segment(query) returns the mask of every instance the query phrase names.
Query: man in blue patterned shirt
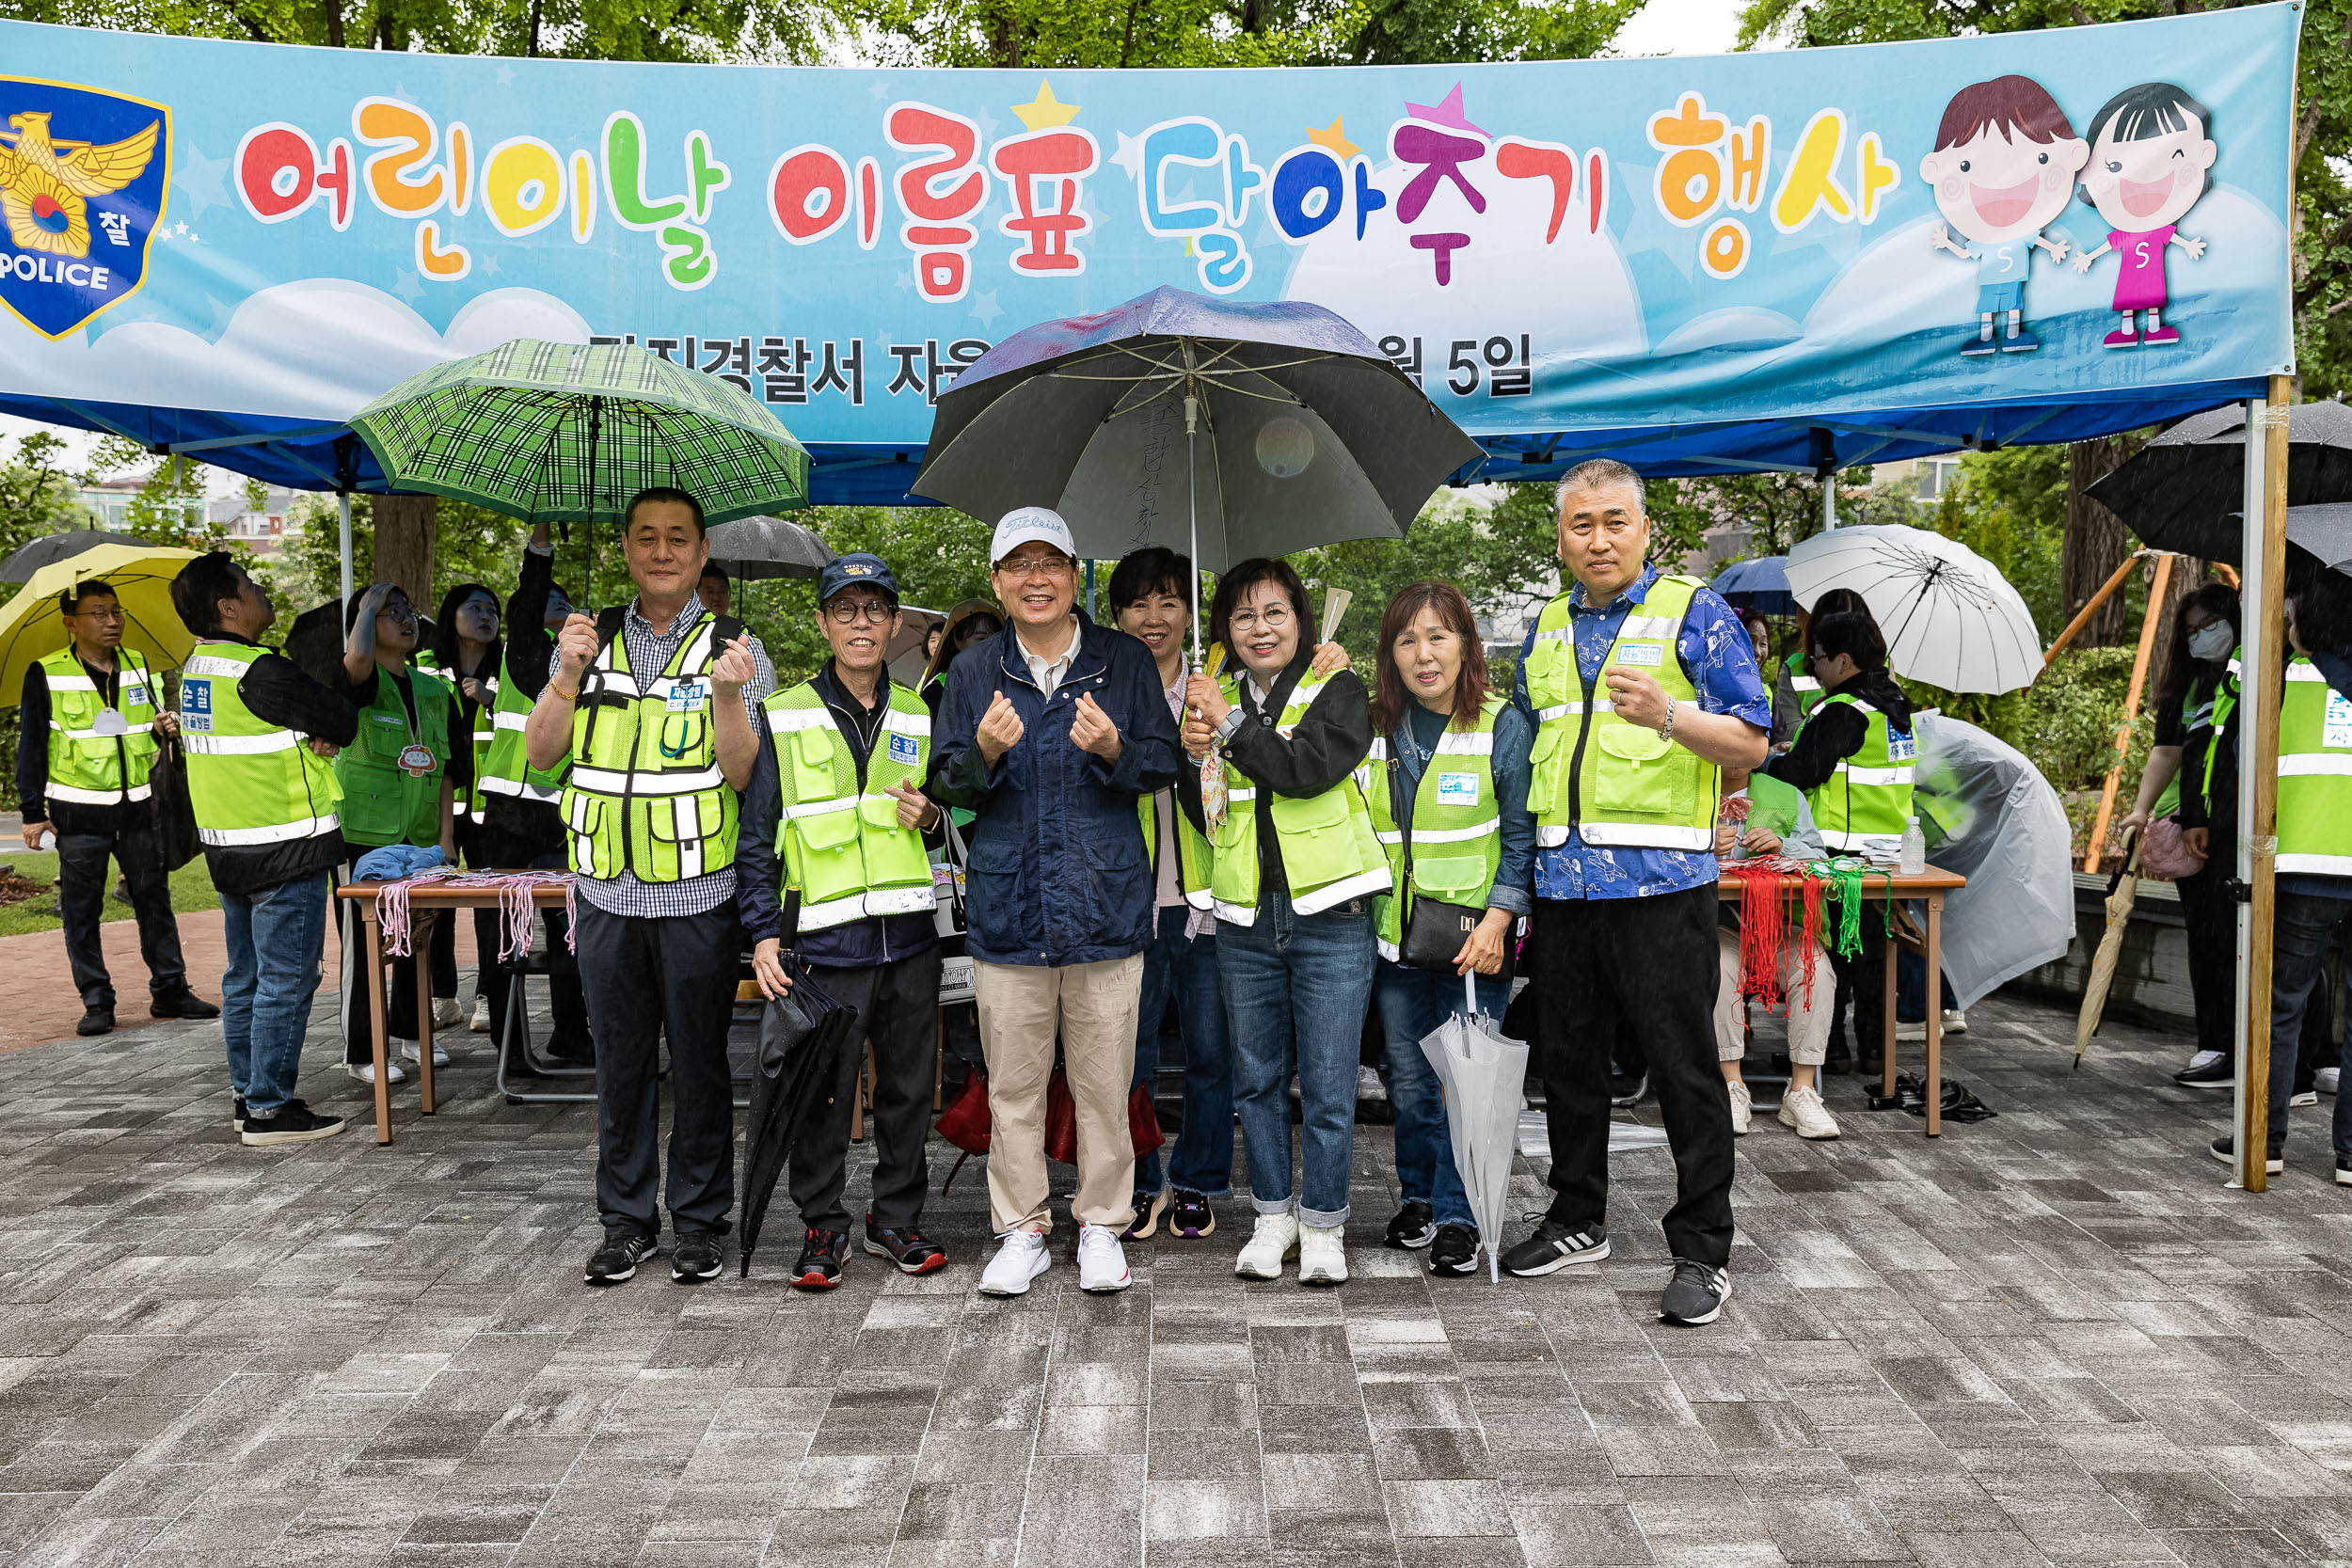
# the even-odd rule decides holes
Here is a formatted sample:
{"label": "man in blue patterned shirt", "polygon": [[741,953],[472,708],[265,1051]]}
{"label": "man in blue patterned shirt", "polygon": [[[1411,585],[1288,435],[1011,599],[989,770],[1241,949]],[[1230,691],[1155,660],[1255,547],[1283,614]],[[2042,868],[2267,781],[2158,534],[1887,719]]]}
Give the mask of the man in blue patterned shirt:
{"label": "man in blue patterned shirt", "polygon": [[1545,1082],[1554,1200],[1535,1233],[1502,1259],[1514,1275],[1534,1275],[1605,1258],[1610,1048],[1621,1026],[1644,1044],[1677,1168],[1677,1199],[1662,1223],[1676,1263],[1660,1309],[1666,1322],[1712,1323],[1728,1292],[1733,1161],[1730,1108],[1713,1049],[1717,863],[1712,849],[1720,769],[1756,768],[1767,752],[1772,708],[1746,632],[1725,601],[1692,578],[1662,575],[1645,561],[1650,534],[1641,477],[1622,463],[1597,459],[1570,469],[1557,488],[1558,550],[1572,585],[1549,603],[1523,645],[1514,700],[1537,728],[1529,805],[1538,821],[1531,970],[1537,985],[1536,1043]]}

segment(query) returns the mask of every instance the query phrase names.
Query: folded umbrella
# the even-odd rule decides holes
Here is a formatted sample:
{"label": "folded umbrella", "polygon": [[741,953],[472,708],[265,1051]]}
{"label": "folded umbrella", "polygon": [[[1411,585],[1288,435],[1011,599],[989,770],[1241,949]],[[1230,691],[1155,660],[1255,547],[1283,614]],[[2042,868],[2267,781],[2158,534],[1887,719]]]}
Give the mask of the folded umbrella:
{"label": "folded umbrella", "polygon": [[2120,866],[2112,876],[2105,904],[2106,924],[2087,977],[2084,998],[2079,1010],[2074,1047],[2074,1066],[2077,1070],[2089,1042],[2100,1024],[2134,904],[2139,874],[2140,839],[2135,835]]}
{"label": "folded umbrella", "polygon": [[836,1081],[839,1053],[850,1044],[859,1010],[835,1003],[818,987],[807,966],[787,959],[793,985],[784,1000],[769,1000],[763,1013],[743,1158],[740,1198],[739,1276],[747,1276],[770,1203],[802,1123],[820,1084]]}
{"label": "folded umbrella", "polygon": [[1499,1242],[1506,1218],[1506,1202],[1529,1051],[1526,1043],[1504,1038],[1496,1021],[1478,1012],[1473,976],[1464,975],[1466,1011],[1452,1015],[1421,1041],[1421,1049],[1441,1079],[1454,1162],[1489,1262],[1490,1280],[1499,1284]]}

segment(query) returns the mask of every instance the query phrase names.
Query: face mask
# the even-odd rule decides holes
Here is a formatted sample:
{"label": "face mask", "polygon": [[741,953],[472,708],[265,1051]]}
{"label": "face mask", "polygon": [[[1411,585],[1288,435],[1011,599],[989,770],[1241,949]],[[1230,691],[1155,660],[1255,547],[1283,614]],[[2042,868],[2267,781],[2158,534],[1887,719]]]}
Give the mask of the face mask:
{"label": "face mask", "polygon": [[2188,649],[2193,657],[2204,662],[2218,662],[2226,658],[2235,642],[2234,629],[2229,623],[2217,621],[2192,631],[2188,638]]}

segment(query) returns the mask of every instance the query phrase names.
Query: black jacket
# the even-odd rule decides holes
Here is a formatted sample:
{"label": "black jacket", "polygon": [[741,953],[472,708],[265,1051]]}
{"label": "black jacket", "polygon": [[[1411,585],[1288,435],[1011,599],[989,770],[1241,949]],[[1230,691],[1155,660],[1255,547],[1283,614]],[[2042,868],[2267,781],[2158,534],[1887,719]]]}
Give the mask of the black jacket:
{"label": "black jacket", "polygon": [[[1247,677],[1238,682],[1238,707],[1245,719],[1220,749],[1221,754],[1260,787],[1254,803],[1261,892],[1288,889],[1271,814],[1274,795],[1308,798],[1333,788],[1366,758],[1374,736],[1369,700],[1361,679],[1349,670],[1332,675],[1287,740],[1278,732],[1276,722],[1311,661],[1314,650],[1303,641],[1296,656],[1272,685],[1263,709],[1255,701]],[[1195,830],[1206,832],[1200,804],[1199,768],[1188,755],[1178,773],[1179,800]]]}
{"label": "black jacket", "polygon": [[[358,731],[358,711],[353,704],[312,678],[283,655],[264,652],[251,663],[238,684],[239,698],[258,719],[341,747],[351,744]],[[341,832],[331,831],[308,839],[256,846],[203,847],[215,889],[230,895],[250,896],[282,883],[330,871],[346,857]],[[217,641],[251,642],[223,634]]]}
{"label": "black jacket", "polygon": [[1820,788],[1834,776],[1837,764],[1857,754],[1867,737],[1867,718],[1849,704],[1832,704],[1828,699],[1844,694],[1860,700],[1886,715],[1891,730],[1909,734],[1913,725],[1912,705],[1896,682],[1883,671],[1863,672],[1838,687],[1824,689],[1821,700],[1788,752],[1768,760],[1761,770],[1779,781],[1806,793]]}

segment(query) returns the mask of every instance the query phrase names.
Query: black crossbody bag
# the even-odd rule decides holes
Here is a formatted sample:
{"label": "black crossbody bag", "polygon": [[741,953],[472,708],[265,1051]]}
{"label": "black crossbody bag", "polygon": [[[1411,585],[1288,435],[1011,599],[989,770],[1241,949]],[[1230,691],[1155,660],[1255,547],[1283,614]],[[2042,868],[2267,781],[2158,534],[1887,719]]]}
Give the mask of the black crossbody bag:
{"label": "black crossbody bag", "polygon": [[[1399,962],[1406,967],[1435,973],[1455,974],[1455,959],[1486,911],[1416,894],[1409,900],[1402,933]],[[1402,824],[1405,884],[1395,890],[1395,896],[1403,898],[1411,882],[1413,859],[1412,837],[1403,801],[1401,760],[1391,757],[1387,765],[1392,820]],[[1514,956],[1507,942],[1502,968],[1496,975],[1480,977],[1507,983],[1514,975]]]}

